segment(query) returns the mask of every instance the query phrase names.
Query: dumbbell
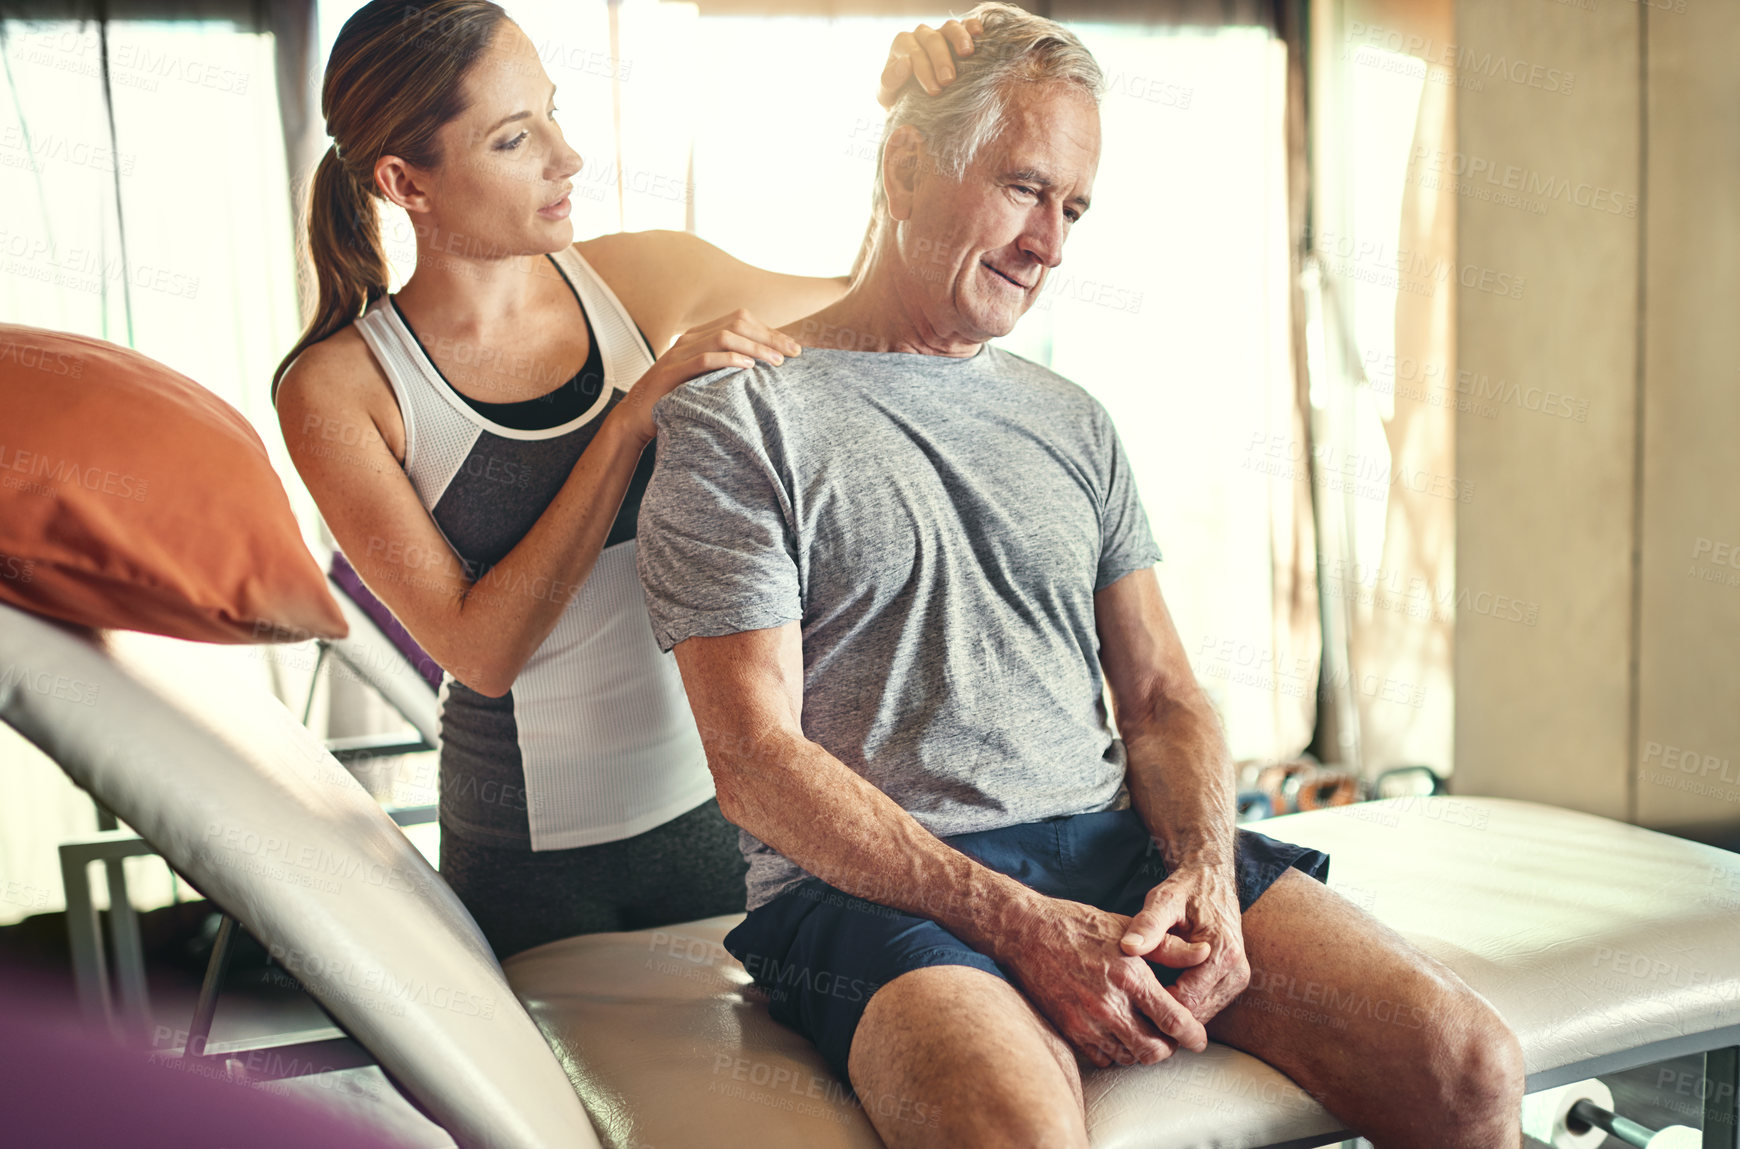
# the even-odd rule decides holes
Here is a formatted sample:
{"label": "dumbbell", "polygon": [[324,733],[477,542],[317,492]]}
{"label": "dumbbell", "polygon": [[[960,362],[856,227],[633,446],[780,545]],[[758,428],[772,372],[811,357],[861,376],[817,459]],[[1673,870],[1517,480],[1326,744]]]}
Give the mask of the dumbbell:
{"label": "dumbbell", "polygon": [[1702,1149],[1702,1132],[1683,1126],[1670,1126],[1658,1131],[1653,1131],[1589,1100],[1579,1100],[1570,1109],[1567,1128],[1576,1131],[1576,1124],[1600,1129],[1628,1145],[1644,1149]]}

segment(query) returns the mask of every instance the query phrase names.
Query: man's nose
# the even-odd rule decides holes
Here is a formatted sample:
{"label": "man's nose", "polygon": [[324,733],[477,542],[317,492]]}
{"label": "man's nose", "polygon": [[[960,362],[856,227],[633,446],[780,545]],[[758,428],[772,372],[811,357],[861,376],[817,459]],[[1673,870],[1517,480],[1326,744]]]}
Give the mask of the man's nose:
{"label": "man's nose", "polygon": [[1067,224],[1063,216],[1061,207],[1048,207],[1039,204],[1029,216],[1019,242],[1020,250],[1050,268],[1055,268],[1061,263],[1064,241],[1067,235]]}

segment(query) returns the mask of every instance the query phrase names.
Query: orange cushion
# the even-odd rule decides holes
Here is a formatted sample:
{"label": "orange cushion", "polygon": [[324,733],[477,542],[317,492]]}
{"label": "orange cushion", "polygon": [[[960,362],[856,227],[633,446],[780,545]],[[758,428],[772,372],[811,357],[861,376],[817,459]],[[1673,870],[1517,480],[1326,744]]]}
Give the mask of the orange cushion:
{"label": "orange cushion", "polygon": [[348,627],[304,541],[262,441],[240,413],[194,381],[134,351],[94,338],[0,323],[0,599],[30,611],[87,626],[135,630],[208,642],[242,643],[344,636]]}

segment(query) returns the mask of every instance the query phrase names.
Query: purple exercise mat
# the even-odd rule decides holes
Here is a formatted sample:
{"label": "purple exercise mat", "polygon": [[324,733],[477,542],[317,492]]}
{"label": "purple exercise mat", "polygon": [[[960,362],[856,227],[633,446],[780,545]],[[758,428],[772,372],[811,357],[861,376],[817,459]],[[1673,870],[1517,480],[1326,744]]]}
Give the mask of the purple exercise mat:
{"label": "purple exercise mat", "polygon": [[432,689],[440,689],[442,670],[383,604],[368,590],[355,570],[341,552],[333,550],[330,577],[382,630],[396,649],[400,651]]}

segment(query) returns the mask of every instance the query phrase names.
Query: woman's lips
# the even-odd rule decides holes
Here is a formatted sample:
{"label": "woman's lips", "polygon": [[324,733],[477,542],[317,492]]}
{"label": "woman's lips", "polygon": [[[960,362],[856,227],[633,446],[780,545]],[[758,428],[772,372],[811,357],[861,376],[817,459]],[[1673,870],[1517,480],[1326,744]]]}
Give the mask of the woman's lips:
{"label": "woman's lips", "polygon": [[571,208],[570,197],[565,193],[560,199],[539,209],[538,214],[548,219],[557,220],[565,218],[569,215]]}

